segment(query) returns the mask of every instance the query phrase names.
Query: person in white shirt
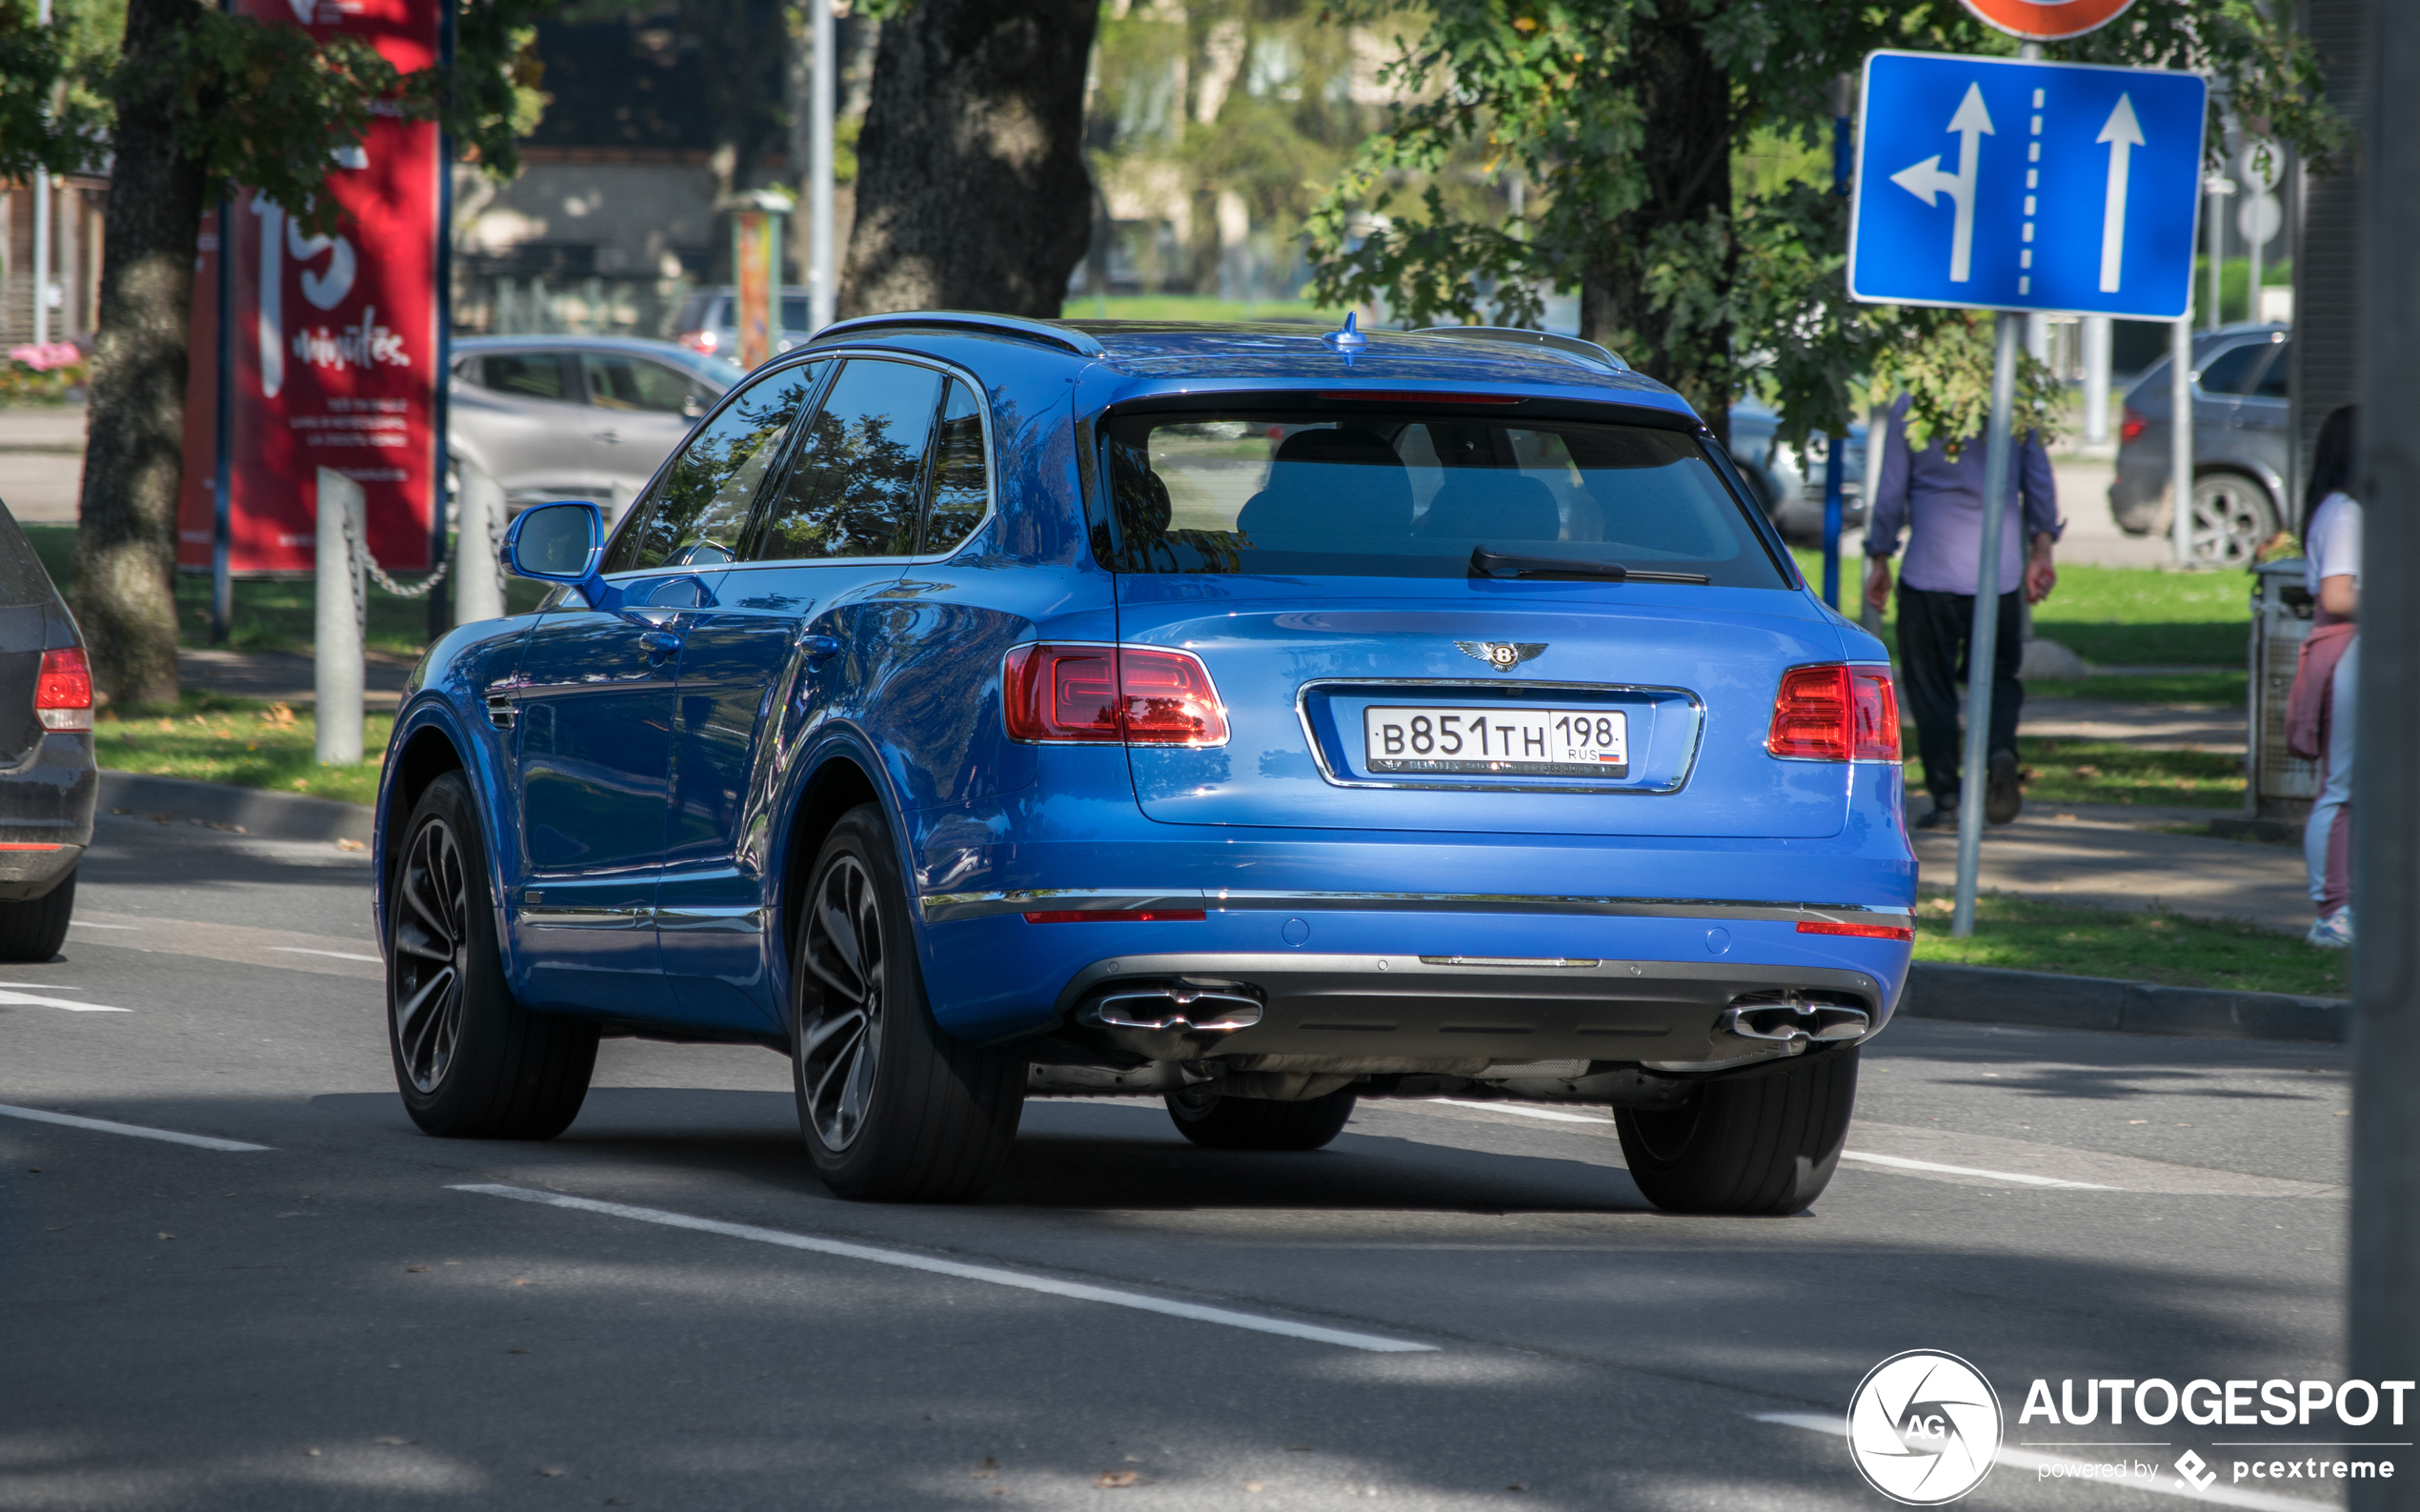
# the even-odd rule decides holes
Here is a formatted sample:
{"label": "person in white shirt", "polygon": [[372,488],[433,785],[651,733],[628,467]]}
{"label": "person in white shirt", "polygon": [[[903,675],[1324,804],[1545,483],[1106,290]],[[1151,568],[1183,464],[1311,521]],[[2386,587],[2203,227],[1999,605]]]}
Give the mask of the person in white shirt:
{"label": "person in white shirt", "polygon": [[2304,840],[2310,893],[2318,915],[2306,938],[2312,944],[2338,949],[2352,944],[2354,919],[2350,899],[2349,855],[2358,653],[2357,615],[2361,572],[2362,506],[2345,491],[2353,466],[2356,412],[2350,405],[2329,413],[2319,433],[2306,499],[2317,501],[2303,531],[2307,586],[2315,604],[2312,642],[2341,625],[2329,638],[2343,644],[2333,658],[2307,655],[2296,675],[2327,677],[2325,692],[2309,690],[2322,709],[2324,786],[2307,823]]}

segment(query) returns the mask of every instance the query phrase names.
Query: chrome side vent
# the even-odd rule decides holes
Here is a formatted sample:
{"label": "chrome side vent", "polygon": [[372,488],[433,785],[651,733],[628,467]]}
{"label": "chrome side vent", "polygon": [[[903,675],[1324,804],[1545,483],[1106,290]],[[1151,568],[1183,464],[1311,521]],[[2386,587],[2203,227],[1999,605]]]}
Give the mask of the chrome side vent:
{"label": "chrome side vent", "polygon": [[515,726],[517,711],[509,695],[498,693],[490,693],[486,699],[487,715],[493,726],[500,730],[511,730]]}

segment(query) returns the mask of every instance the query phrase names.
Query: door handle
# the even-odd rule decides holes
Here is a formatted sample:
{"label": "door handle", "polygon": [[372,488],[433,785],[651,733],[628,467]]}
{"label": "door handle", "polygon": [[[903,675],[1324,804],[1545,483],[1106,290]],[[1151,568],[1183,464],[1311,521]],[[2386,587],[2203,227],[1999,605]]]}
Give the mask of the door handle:
{"label": "door handle", "polygon": [[648,651],[651,660],[659,660],[679,651],[682,645],[682,637],[677,634],[664,629],[655,629],[644,632],[639,637],[640,644]]}
{"label": "door handle", "polygon": [[837,637],[819,634],[803,636],[800,643],[810,664],[819,663],[837,655],[842,649],[841,643]]}
{"label": "door handle", "polygon": [[617,444],[620,439],[617,430],[608,429],[592,433],[593,439],[609,444]]}

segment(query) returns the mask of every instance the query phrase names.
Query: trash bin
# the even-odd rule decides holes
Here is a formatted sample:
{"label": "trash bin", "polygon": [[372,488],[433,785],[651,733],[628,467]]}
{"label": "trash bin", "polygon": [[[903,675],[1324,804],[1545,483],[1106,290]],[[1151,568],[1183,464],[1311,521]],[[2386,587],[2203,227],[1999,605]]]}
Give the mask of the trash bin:
{"label": "trash bin", "polygon": [[2298,826],[2306,819],[2322,785],[2320,764],[2289,754],[2284,727],[2300,647],[2310,631],[2314,605],[2305,582],[2305,560],[2296,557],[2269,562],[2255,569],[2249,653],[2249,660],[2247,816],[2255,825]]}

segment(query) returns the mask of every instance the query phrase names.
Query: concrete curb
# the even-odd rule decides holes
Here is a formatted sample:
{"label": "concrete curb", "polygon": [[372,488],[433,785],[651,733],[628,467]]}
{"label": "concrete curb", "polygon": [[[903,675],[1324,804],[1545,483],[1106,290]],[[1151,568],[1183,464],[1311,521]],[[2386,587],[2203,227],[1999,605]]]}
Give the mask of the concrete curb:
{"label": "concrete curb", "polygon": [[373,810],[368,806],[199,781],[102,769],[99,774],[98,807],[103,816],[121,808],[139,817],[164,814],[174,821],[192,821],[222,828],[239,827],[247,836],[301,841],[372,840]]}
{"label": "concrete curb", "polygon": [[2120,979],[1921,962],[1914,965],[1899,1012],[1922,1018],[2181,1037],[2339,1042],[2349,1039],[2349,1005],[2341,1000],[2276,994],[2169,987]]}

